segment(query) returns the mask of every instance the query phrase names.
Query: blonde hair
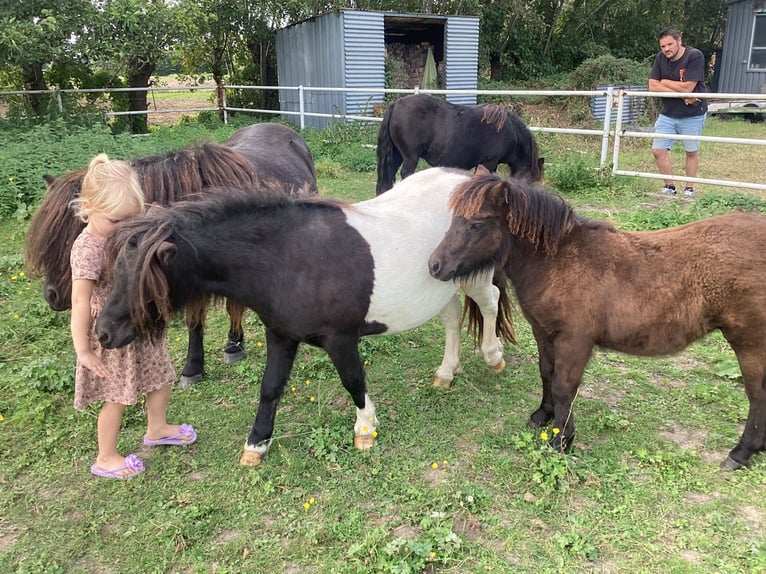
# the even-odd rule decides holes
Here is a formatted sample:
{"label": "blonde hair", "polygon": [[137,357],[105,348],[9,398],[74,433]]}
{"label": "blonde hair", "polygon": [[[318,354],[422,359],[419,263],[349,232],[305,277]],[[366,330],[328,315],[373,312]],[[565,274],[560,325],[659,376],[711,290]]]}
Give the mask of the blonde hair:
{"label": "blonde hair", "polygon": [[142,214],[145,210],[144,196],[137,173],[128,162],[119,160],[110,160],[106,154],[100,153],[92,159],[82,181],[80,196],[72,201],[71,205],[80,220],[87,223],[91,213],[95,212],[109,215],[117,212],[127,207],[133,207],[135,214]]}

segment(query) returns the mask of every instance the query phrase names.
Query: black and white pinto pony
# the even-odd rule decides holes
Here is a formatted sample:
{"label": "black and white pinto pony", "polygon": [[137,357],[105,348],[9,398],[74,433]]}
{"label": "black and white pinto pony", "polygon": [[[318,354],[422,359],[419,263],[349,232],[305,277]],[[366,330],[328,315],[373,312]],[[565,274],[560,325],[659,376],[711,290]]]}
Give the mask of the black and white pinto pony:
{"label": "black and white pinto pony", "polygon": [[514,341],[509,302],[503,283],[494,286],[492,270],[457,282],[442,282],[429,276],[428,258],[450,224],[448,201],[452,188],[469,179],[469,173],[434,168],[416,174],[381,197],[351,205],[332,200],[276,197],[268,199],[251,194],[223,194],[215,199],[155,210],[121,225],[113,237],[109,258],[114,260],[114,287],[95,326],[102,345],[107,348],[121,347],[139,336],[160,336],[163,325],[177,308],[194,299],[212,294],[231,298],[256,311],[266,328],[267,357],[258,410],[240,462],[244,465],[259,465],[270,447],[278,403],[287,382],[300,342],[325,349],[358,410],[354,430],[354,445],[361,450],[372,446],[377,423],[375,406],[367,394],[365,372],[357,347],[361,336],[398,333],[418,326],[440,313],[447,333],[443,360],[436,379],[450,382],[459,365],[461,312],[457,291],[459,287],[481,311],[481,348],[486,362],[498,373],[504,366],[501,338]]}
{"label": "black and white pinto pony", "polygon": [[[304,140],[292,128],[274,123],[260,123],[243,127],[235,132],[223,143],[203,142],[187,148],[131,160],[131,164],[138,174],[147,203],[168,205],[178,201],[200,199],[231,186],[243,187],[259,194],[265,188],[272,188],[288,195],[318,195],[313,157]],[[69,256],[73,242],[86,225],[72,214],[71,202],[80,195],[81,182],[87,170],[83,167],[55,177],[45,176],[49,189],[30,223],[26,238],[25,251],[27,270],[31,277],[44,277],[43,295],[52,310],[62,311],[70,308],[72,283]],[[188,350],[180,381],[182,387],[192,385],[202,378],[204,370],[203,338],[207,301],[200,300],[185,310],[189,337]],[[229,333],[224,350],[224,362],[235,363],[245,357],[242,324],[244,308],[236,302],[227,301],[226,306],[230,319]]]}
{"label": "black and white pinto pony", "polygon": [[405,179],[414,173],[421,157],[431,166],[473,169],[481,165],[493,172],[501,162],[507,164],[514,176],[523,176],[536,181],[542,179],[544,159],[539,157],[537,141],[522,119],[510,109],[496,104],[485,104],[470,106],[454,104],[428,94],[415,94],[400,98],[388,106],[379,129],[377,141],[377,175],[376,194],[380,195],[394,185],[397,171],[401,165],[401,178]]}

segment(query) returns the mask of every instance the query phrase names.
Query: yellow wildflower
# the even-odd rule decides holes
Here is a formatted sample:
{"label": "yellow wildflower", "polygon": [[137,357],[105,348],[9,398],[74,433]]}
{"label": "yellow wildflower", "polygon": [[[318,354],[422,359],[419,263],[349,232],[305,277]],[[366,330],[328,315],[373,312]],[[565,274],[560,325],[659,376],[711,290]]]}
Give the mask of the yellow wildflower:
{"label": "yellow wildflower", "polygon": [[552,430],[554,436],[558,435],[560,433],[560,429],[557,427],[553,427]]}
{"label": "yellow wildflower", "polygon": [[19,277],[23,277],[25,276],[25,272],[22,271],[18,273]]}
{"label": "yellow wildflower", "polygon": [[311,401],[309,402],[315,402],[315,400],[316,400],[314,396],[311,396],[309,400]]}
{"label": "yellow wildflower", "polygon": [[257,341],[256,344],[257,347],[262,347],[263,345],[264,344],[260,341]]}
{"label": "yellow wildflower", "polygon": [[540,435],[540,437],[543,441],[548,440],[548,434],[546,431],[542,431]]}
{"label": "yellow wildflower", "polygon": [[431,466],[433,469],[437,469],[438,468],[438,464],[437,462],[433,462]]}
{"label": "yellow wildflower", "polygon": [[303,504],[304,510],[306,510],[306,511],[310,508],[310,504],[307,502]]}

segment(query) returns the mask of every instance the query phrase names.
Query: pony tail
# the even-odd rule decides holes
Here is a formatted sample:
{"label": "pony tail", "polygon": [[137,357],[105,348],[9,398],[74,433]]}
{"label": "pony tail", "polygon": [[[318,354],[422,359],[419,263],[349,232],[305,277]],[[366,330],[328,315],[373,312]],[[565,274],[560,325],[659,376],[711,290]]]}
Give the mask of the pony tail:
{"label": "pony tail", "polygon": [[379,130],[376,149],[377,161],[377,174],[376,195],[379,195],[392,187],[395,179],[397,169],[402,162],[401,154],[394,144],[390,134],[390,122],[397,102],[393,102],[388,107],[385,113]]}

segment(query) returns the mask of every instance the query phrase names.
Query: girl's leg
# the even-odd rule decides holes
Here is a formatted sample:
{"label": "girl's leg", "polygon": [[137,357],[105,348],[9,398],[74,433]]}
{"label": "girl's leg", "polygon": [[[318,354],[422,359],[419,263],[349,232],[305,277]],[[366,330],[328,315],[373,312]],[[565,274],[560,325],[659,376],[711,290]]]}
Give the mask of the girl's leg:
{"label": "girl's leg", "polygon": [[[117,469],[125,465],[125,457],[122,456],[117,449],[117,443],[120,430],[122,417],[126,405],[108,402],[104,402],[98,417],[97,427],[98,445],[98,455],[96,460],[96,464],[99,468],[109,471]],[[137,471],[127,468],[117,474],[124,476],[133,474]]]}
{"label": "girl's leg", "polygon": [[180,425],[169,425],[166,419],[167,411],[171,389],[170,385],[161,389],[147,393],[146,398],[147,420],[147,428],[146,439],[155,440],[170,437],[174,437],[183,440],[187,438],[191,442],[194,437],[192,434],[182,434],[178,436],[180,432]]}

